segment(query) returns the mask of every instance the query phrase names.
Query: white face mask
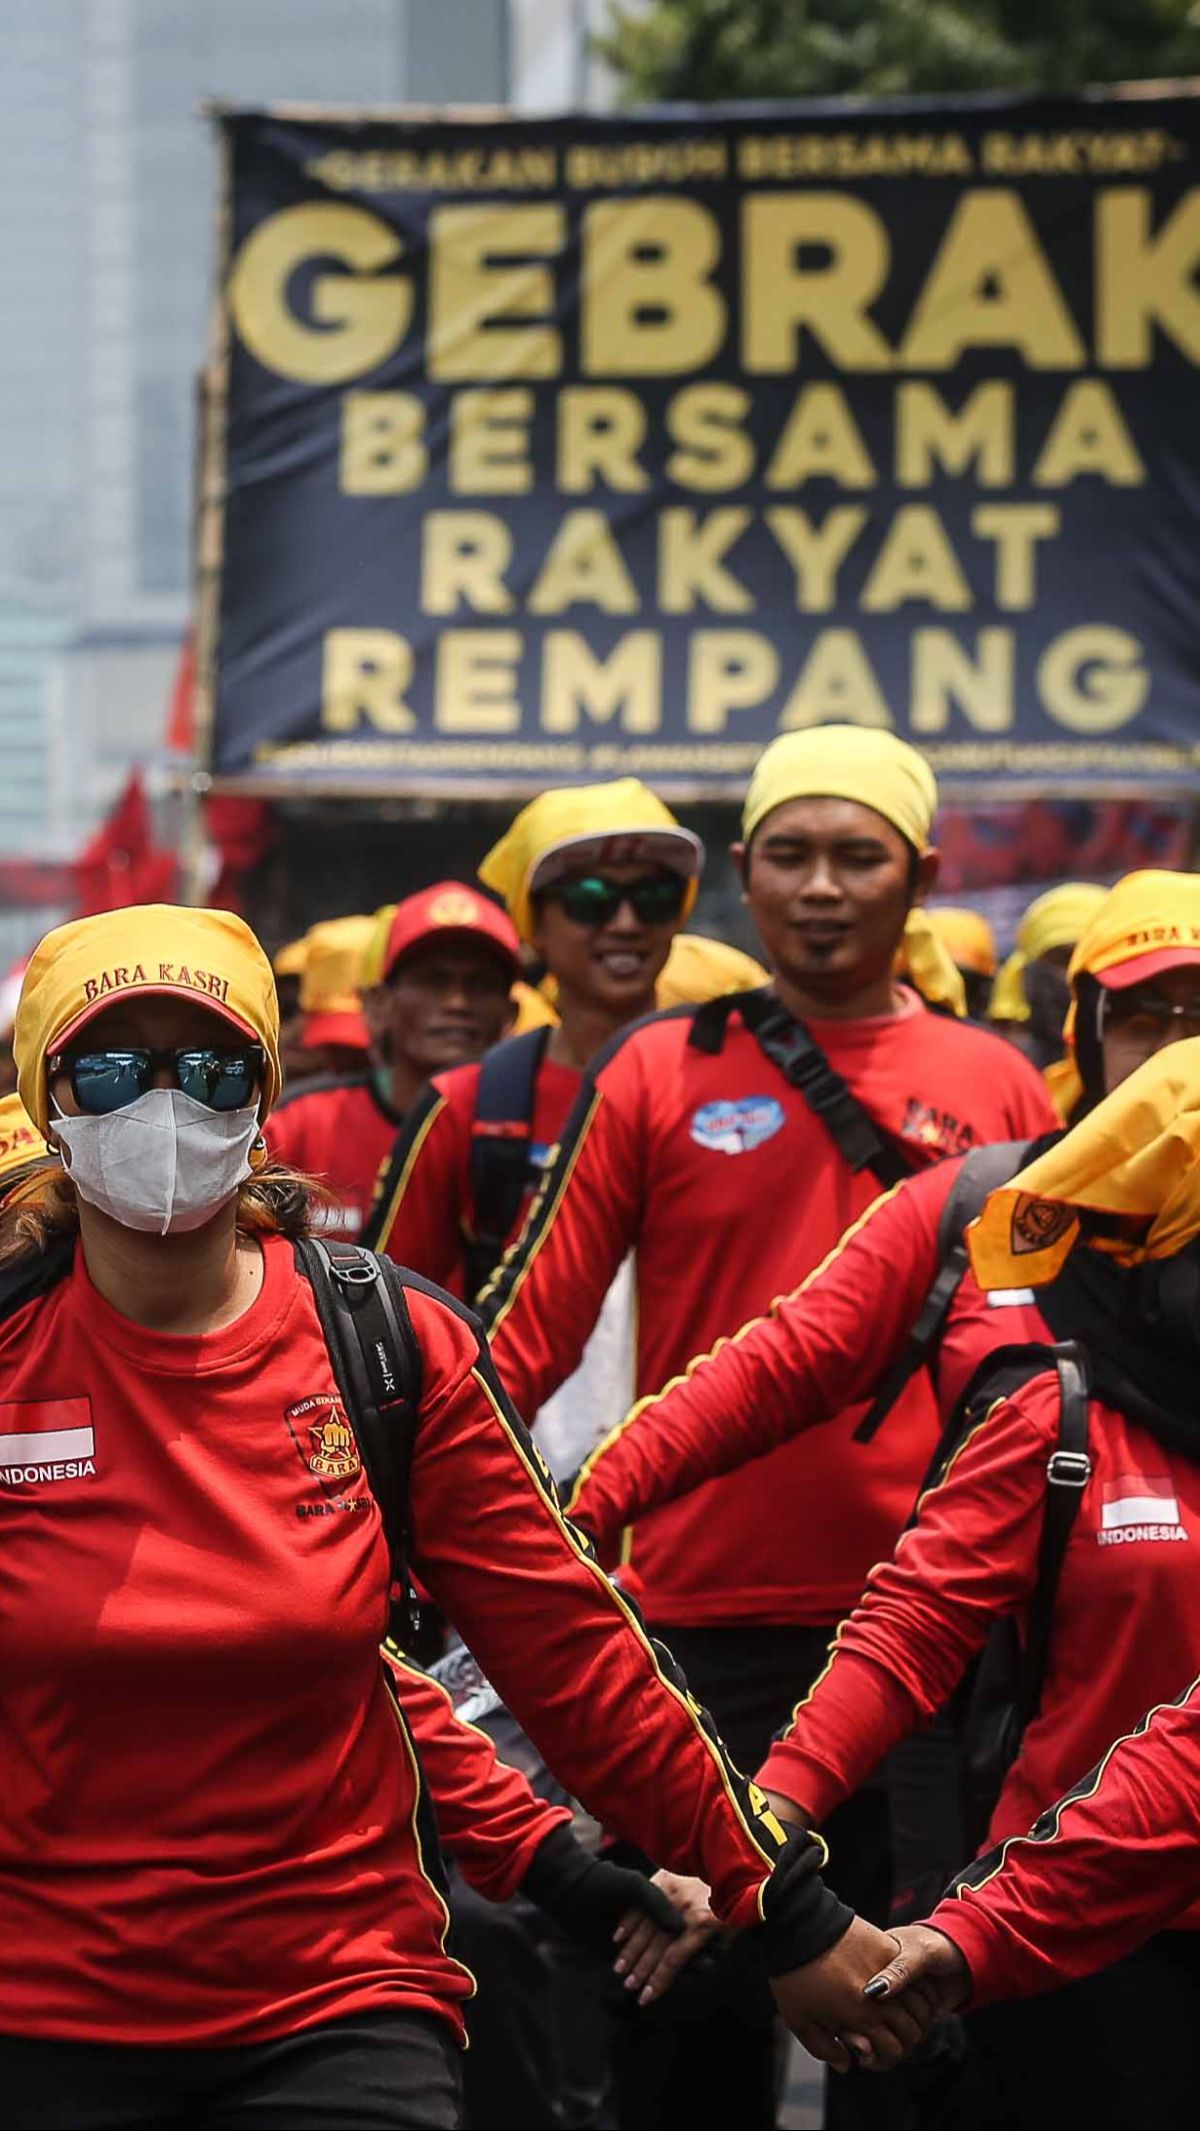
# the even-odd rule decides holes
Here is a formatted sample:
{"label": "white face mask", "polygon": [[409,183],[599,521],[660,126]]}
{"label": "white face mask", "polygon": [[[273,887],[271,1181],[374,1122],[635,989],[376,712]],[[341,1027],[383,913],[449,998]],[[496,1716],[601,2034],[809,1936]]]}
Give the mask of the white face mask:
{"label": "white face mask", "polygon": [[54,1133],[63,1151],[64,1164],[81,1198],[130,1229],[161,1234],[194,1230],[207,1223],[251,1172],[247,1155],[260,1130],[257,1107],[218,1113],[175,1088],[155,1088],[119,1110],[100,1116],[54,1117]]}

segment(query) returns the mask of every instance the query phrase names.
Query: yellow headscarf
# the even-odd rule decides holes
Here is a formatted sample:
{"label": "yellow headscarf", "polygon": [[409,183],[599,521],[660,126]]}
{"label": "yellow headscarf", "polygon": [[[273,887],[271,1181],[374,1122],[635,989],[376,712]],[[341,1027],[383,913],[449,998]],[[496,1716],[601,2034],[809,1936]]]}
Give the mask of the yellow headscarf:
{"label": "yellow headscarf", "polygon": [[781,736],[768,746],[756,764],[744,802],[742,833],[747,844],[770,811],[795,798],[839,798],[867,806],[891,823],[919,854],[928,851],[937,803],[937,785],[931,768],[919,752],[891,732],[835,723]]}
{"label": "yellow headscarf", "polygon": [[681,933],[674,940],[656,987],[656,1005],[661,1010],[683,1004],[701,1003],[730,992],[759,988],[770,982],[768,971],[752,957],[729,945],[697,934]]}
{"label": "yellow headscarf", "polygon": [[1046,891],[1028,906],[1019,923],[1016,946],[997,974],[989,1009],[991,1019],[1002,1022],[1022,1022],[1029,1019],[1030,1010],[1023,983],[1025,967],[1056,948],[1074,946],[1104,901],[1108,891],[1095,884],[1068,881]]}
{"label": "yellow headscarf", "polygon": [[[890,823],[921,856],[929,850],[938,791],[932,770],[919,752],[890,732],[836,723],[780,736],[759,757],[748,788],[743,811],[742,840],[748,845],[765,818],[780,805],[799,798],[838,798],[866,806]],[[914,905],[905,924],[903,962],[917,988],[931,1005],[944,1006],[960,1017],[967,1011],[963,980],[920,905]]]}
{"label": "yellow headscarf", "polygon": [[526,806],[480,864],[478,877],[502,898],[522,940],[531,941],[533,926],[532,890],[568,870],[594,863],[642,862],[663,865],[684,876],[690,882],[682,917],[694,907],[704,850],[698,838],[683,827],[656,794],[638,780],[629,778],[609,783],[547,791]]}
{"label": "yellow headscarf", "polygon": [[271,964],[251,929],[231,912],[146,903],[74,921],[50,931],[37,946],[26,971],[15,1022],[13,1045],[21,1102],[43,1137],[50,1123],[45,1059],[99,1012],[115,1003],[149,995],[175,995],[216,1010],[263,1046],[267,1063],[263,1115],[272,1107],[280,1088],[278,1004]]}
{"label": "yellow headscarf", "polygon": [[4,1179],[31,1161],[48,1156],[50,1151],[44,1139],[38,1132],[17,1094],[13,1093],[0,1098],[0,1186]]}
{"label": "yellow headscarf", "polygon": [[987,919],[971,908],[943,906],[928,909],[927,915],[930,924],[958,968],[983,977],[995,976],[997,964],[997,954],[993,930]]}
{"label": "yellow headscarf", "polygon": [[1059,1142],[989,1198],[981,1215],[969,1228],[967,1238],[975,1279],[987,1290],[1040,1285],[1054,1279],[1081,1235],[1081,1216],[1090,1215],[1088,1242],[1126,1264],[1171,1256],[1200,1233],[1200,1039],[1186,1039],[1156,1053]]}

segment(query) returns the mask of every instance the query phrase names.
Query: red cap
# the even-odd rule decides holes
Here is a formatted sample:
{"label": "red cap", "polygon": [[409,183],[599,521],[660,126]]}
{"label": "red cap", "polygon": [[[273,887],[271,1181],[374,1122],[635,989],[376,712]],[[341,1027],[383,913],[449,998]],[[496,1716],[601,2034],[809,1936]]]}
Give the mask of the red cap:
{"label": "red cap", "polygon": [[367,1051],[370,1046],[370,1036],[363,1016],[358,1011],[314,1011],[305,1015],[301,1043],[301,1049],[318,1049],[330,1045]]}
{"label": "red cap", "polygon": [[1130,960],[1117,963],[1097,974],[1097,980],[1105,989],[1122,990],[1150,980],[1165,972],[1188,966],[1200,966],[1200,945],[1190,946],[1178,944],[1151,950]]}
{"label": "red cap", "polygon": [[488,898],[458,881],[444,881],[399,902],[393,914],[382,959],[382,973],[385,978],[392,973],[398,962],[415,947],[436,936],[459,936],[490,944],[510,966],[512,979],[519,974],[519,945],[516,930],[506,913]]}

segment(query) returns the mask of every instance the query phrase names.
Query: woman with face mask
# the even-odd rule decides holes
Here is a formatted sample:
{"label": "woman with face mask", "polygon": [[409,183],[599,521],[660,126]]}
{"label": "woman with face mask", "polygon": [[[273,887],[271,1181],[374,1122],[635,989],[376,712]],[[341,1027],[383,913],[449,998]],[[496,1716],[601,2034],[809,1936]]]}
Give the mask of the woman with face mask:
{"label": "woman with face mask", "polygon": [[[60,1162],[27,1178],[0,1211],[0,1261],[9,1307],[0,1313],[0,1715],[6,1798],[0,1821],[0,2091],[7,2120],[29,2127],[183,2126],[442,2126],[457,2122],[457,2052],[471,1979],[444,1951],[446,1916],[413,1739],[379,1657],[391,1578],[389,1551],[294,1242],[309,1218],[304,1181],[265,1162],[261,1126],[280,1085],[272,970],[250,931],[229,914],[148,905],[63,926],[40,943],[26,975],[15,1031],[20,1095]],[[566,1787],[647,1854],[708,1879],[726,1922],[756,1927],[787,2017],[835,2061],[866,1975],[895,1949],[821,1888],[818,1845],[785,1837],[730,1765],[676,1670],[574,1539],[491,1366],[476,1322],[437,1291],[414,1283],[406,1293],[422,1375],[408,1491],[414,1573],[449,1614]]]}

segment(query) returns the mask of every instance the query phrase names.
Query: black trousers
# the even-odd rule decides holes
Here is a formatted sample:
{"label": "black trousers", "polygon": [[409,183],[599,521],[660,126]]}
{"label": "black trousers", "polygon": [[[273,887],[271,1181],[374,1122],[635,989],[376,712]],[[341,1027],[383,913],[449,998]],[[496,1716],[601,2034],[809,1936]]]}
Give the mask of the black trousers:
{"label": "black trousers", "polygon": [[[767,1983],[746,1948],[735,1942],[687,1970],[660,2005],[622,2023],[614,2050],[620,2126],[628,2131],[773,2131],[779,2100],[779,2031]],[[793,1707],[824,1666],[833,1627],[684,1628],[658,1624],[654,1631],[680,1661],[694,1694],[712,1711],[735,1764],[752,1775]],[[881,1924],[889,1917],[895,1862],[893,1804],[903,1805],[899,1826],[903,1881],[913,1881],[950,1796],[940,1753],[924,1773],[911,1768],[892,1796],[882,1781],[870,1782],[828,1819],[822,1830],[830,1848],[828,1883],[859,1913]],[[913,2119],[910,2074],[883,2078],[853,2074],[827,2082],[826,2123],[833,2131],[898,2131]],[[932,2125],[955,2121],[932,2097],[922,2120]],[[938,1887],[961,1856],[948,1829],[946,1867]]]}
{"label": "black trousers", "polygon": [[1200,2116],[1200,1932],[1163,1932],[1127,1958],[1098,1974],[1037,1997],[982,2009],[965,2022],[994,2100],[992,2124],[1006,2131],[1156,2131],[1191,2131]]}
{"label": "black trousers", "polygon": [[227,2048],[165,2048],[45,2041],[0,2034],[0,2131],[455,2131],[460,2119],[459,2047],[441,2020],[397,2010],[321,2024],[265,2043]]}

